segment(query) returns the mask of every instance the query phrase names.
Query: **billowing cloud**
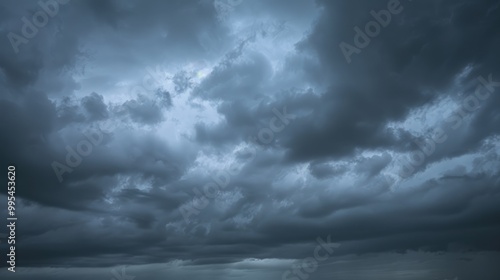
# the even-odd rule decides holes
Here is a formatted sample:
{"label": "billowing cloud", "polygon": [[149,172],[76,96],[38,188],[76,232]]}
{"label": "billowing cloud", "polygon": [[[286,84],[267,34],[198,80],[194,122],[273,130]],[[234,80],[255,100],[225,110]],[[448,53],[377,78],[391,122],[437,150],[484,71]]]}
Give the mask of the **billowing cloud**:
{"label": "billowing cloud", "polygon": [[[69,1],[43,0],[39,2],[0,2],[0,111],[1,121],[0,162],[4,170],[13,165],[16,169],[16,271],[14,277],[4,261],[0,274],[10,279],[114,279],[128,275],[138,279],[307,279],[457,279],[498,279],[500,191],[500,106],[499,36],[500,6],[496,0],[419,2],[407,0],[347,1],[303,0],[255,1],[241,0],[161,1]],[[331,248],[319,239],[335,242],[335,250],[314,248]],[[8,246],[1,239],[0,252],[7,252]],[[0,196],[7,201],[7,188],[2,188]],[[6,205],[0,211],[5,220],[8,214]]]}

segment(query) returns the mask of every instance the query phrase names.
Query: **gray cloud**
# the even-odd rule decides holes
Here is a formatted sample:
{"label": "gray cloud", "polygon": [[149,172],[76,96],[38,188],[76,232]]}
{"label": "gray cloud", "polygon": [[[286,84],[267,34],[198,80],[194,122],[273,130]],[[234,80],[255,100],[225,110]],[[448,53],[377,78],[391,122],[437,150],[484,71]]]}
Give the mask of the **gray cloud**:
{"label": "gray cloud", "polygon": [[[386,9],[389,1],[208,1],[197,1],[86,1],[61,4],[57,13],[26,43],[20,44],[17,54],[7,37],[10,32],[22,32],[24,17],[30,18],[41,9],[38,3],[2,1],[0,12],[0,123],[0,161],[3,168],[16,165],[16,203],[19,219],[16,249],[19,273],[6,275],[7,279],[68,279],[111,279],[116,268],[126,264],[128,273],[138,279],[204,279],[276,279],[314,253],[316,238],[330,235],[341,246],[309,276],[315,279],[419,279],[498,279],[499,191],[499,99],[496,83],[500,81],[497,28],[500,17],[498,1],[435,1],[431,3],[401,0],[402,10],[348,63],[338,44],[355,42],[356,28],[374,20],[371,12]],[[99,138],[88,153],[82,153],[82,144]],[[66,167],[59,181],[55,162]],[[491,93],[475,105],[471,97]],[[186,220],[185,208],[198,210]],[[493,84],[486,84],[477,77],[491,77]],[[445,140],[437,144],[438,133],[446,135]],[[3,187],[0,195],[4,201],[8,193]],[[0,251],[7,251],[7,243],[0,243]],[[262,141],[264,133],[270,134],[270,141]],[[7,272],[4,262],[0,274]],[[6,218],[6,206],[0,212]]]}

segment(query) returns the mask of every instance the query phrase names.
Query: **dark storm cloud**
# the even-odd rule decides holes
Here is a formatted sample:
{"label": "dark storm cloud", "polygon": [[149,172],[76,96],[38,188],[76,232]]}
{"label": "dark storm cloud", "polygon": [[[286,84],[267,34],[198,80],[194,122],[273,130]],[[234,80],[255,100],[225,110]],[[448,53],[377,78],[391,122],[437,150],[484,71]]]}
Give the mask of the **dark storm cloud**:
{"label": "dark storm cloud", "polygon": [[64,97],[57,108],[57,114],[62,125],[62,126],[66,126],[69,123],[78,122],[82,122],[86,119],[79,106],[69,97]]}
{"label": "dark storm cloud", "polygon": [[[339,156],[352,153],[355,148],[378,148],[396,144],[395,137],[383,129],[386,122],[400,119],[406,115],[409,109],[430,101],[438,95],[427,90],[438,91],[450,83],[452,78],[459,73],[469,64],[475,65],[474,73],[494,73],[495,68],[491,62],[499,58],[491,52],[490,58],[484,51],[484,47],[498,44],[497,36],[493,36],[498,17],[493,14],[498,11],[494,1],[481,1],[469,4],[486,15],[478,23],[464,22],[468,26],[464,32],[455,32],[462,24],[459,18],[471,15],[473,11],[456,4],[441,1],[431,4],[434,8],[427,7],[430,3],[414,2],[405,2],[402,14],[394,17],[390,25],[381,32],[362,53],[353,57],[353,63],[348,64],[338,46],[340,42],[348,40],[354,37],[353,27],[363,25],[370,20],[369,10],[386,7],[386,1],[370,2],[366,10],[354,8],[360,3],[354,2],[335,2],[326,1],[320,2],[324,7],[324,15],[307,40],[300,44],[303,52],[316,52],[319,56],[324,75],[332,75],[335,81],[339,81],[322,95],[320,108],[315,115],[306,120],[309,126],[301,126],[285,144],[292,158],[305,160],[312,157],[332,155]],[[450,40],[438,34],[455,34]],[[326,116],[318,115],[321,111],[327,112]],[[447,24],[447,18],[451,18],[451,24]],[[318,127],[312,124],[325,123]],[[476,78],[472,74],[470,79]]]}
{"label": "dark storm cloud", "polygon": [[100,120],[104,119],[108,117],[108,113],[106,104],[104,104],[103,97],[102,95],[98,95],[98,94],[94,92],[89,96],[83,97],[81,102],[83,107],[89,115],[91,121],[92,120]]}
{"label": "dark storm cloud", "polygon": [[[346,280],[361,264],[377,266],[372,279],[385,278],[398,268],[404,277],[449,277],[457,254],[471,261],[458,279],[474,279],[470,271],[487,271],[500,275],[486,259],[498,259],[500,167],[498,141],[499,123],[497,90],[464,116],[459,127],[445,118],[462,114],[460,108],[481,82],[477,77],[499,81],[498,61],[500,6],[498,1],[399,1],[404,10],[391,16],[391,22],[348,62],[339,45],[342,41],[354,45],[355,30],[373,19],[369,11],[386,9],[389,1],[218,1],[176,1],[82,1],[60,5],[58,13],[16,53],[6,36],[23,28],[21,18],[41,9],[36,2],[2,2],[0,32],[0,129],[5,132],[0,141],[1,166],[16,165],[19,215],[18,254],[23,267],[35,267],[17,279],[27,279],[36,272],[57,279],[71,275],[109,279],[111,267],[129,263],[138,277],[169,273],[175,279],[250,277],[279,279],[294,261],[312,256],[316,238],[329,236],[341,245],[332,255],[332,263],[323,264],[310,279],[329,279],[332,274]],[[422,148],[416,143],[429,142],[438,127],[445,130],[448,140],[438,145],[408,177],[389,180],[384,174],[395,173],[408,162],[400,159]],[[383,267],[374,256],[393,263],[395,251],[408,260],[403,269],[388,265]],[[186,220],[181,209],[191,205],[205,205]],[[259,139],[264,130],[273,134],[269,143]],[[207,183],[217,187],[212,195],[207,195]],[[415,265],[432,256],[432,265]],[[157,264],[169,262],[176,267],[158,268]],[[47,271],[47,267],[64,267],[64,271]],[[92,150],[86,154],[82,148],[86,142]]]}

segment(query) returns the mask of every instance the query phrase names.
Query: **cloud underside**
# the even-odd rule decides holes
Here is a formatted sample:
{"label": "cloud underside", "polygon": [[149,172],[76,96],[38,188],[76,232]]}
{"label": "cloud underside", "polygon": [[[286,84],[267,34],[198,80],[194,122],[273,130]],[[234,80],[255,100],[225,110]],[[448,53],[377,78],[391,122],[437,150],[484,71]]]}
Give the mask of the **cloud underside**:
{"label": "cloud underside", "polygon": [[[463,278],[473,277],[466,273],[486,265],[489,275],[500,275],[488,260],[498,259],[500,226],[498,222],[500,190],[499,161],[500,99],[498,85],[500,7],[497,1],[400,1],[401,10],[362,48],[347,59],[339,45],[343,42],[356,47],[356,28],[375,20],[371,12],[387,9],[388,1],[278,1],[272,1],[209,1],[155,1],[141,2],[95,1],[61,4],[56,15],[15,53],[9,40],[0,40],[0,99],[1,131],[0,156],[3,168],[16,165],[16,198],[19,220],[17,252],[25,267],[50,273],[42,267],[72,267],[77,275],[82,268],[133,265],[132,274],[155,277],[143,268],[156,263],[170,263],[171,277],[193,277],[199,272],[226,279],[254,270],[279,277],[294,261],[310,256],[318,236],[329,236],[342,245],[331,257],[347,269],[321,267],[315,276],[321,279],[333,270],[341,280],[351,268],[377,266],[376,255],[391,263],[405,253],[404,266],[411,270],[414,260],[433,258],[428,267],[416,265],[413,277],[449,277],[457,258],[464,258]],[[30,19],[40,4],[2,3],[0,32],[3,39],[11,32],[22,35],[23,15]],[[398,269],[389,265],[376,271],[382,276]],[[82,154],[84,143],[89,143],[90,151]],[[206,196],[208,187],[216,193]]]}

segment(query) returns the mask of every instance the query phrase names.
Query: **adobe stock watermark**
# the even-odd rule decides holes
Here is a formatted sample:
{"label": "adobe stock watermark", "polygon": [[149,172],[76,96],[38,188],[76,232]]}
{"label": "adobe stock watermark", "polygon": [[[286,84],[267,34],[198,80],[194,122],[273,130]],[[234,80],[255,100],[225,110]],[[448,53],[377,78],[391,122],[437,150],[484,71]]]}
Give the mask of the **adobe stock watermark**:
{"label": "adobe stock watermark", "polygon": [[12,32],[7,33],[7,37],[15,53],[19,53],[19,46],[22,44],[26,44],[30,41],[28,40],[34,38],[38,34],[39,30],[47,25],[50,19],[56,16],[60,10],[60,4],[65,5],[71,0],[48,0],[44,1],[38,1],[38,5],[40,9],[32,15],[31,20],[26,17],[22,17],[21,20],[23,22],[23,26],[21,27],[20,34]]}
{"label": "adobe stock watermark", "polygon": [[[354,27],[355,34],[353,40],[354,46],[350,44],[343,41],[339,44],[340,49],[342,52],[346,60],[350,64],[352,61],[351,56],[354,54],[360,54],[362,49],[368,47],[372,39],[379,35],[383,27],[387,27],[390,23],[392,19],[393,15],[397,15],[401,13],[404,9],[399,0],[390,0],[387,4],[387,9],[383,9],[377,12],[373,10],[369,12],[374,19],[365,24],[364,30],[357,26]],[[413,0],[406,0],[411,2]]]}
{"label": "adobe stock watermark", "polygon": [[234,10],[236,6],[240,5],[243,1],[244,0],[214,0],[214,5],[217,15],[217,19],[221,21],[225,21]]}
{"label": "adobe stock watermark", "polygon": [[282,112],[275,108],[272,109],[273,114],[275,115],[269,122],[268,127],[261,128],[258,132],[257,137],[249,138],[252,142],[261,146],[263,145],[267,145],[273,142],[275,138],[275,134],[280,132],[284,130],[286,126],[288,126],[290,122],[296,116],[287,113],[287,108],[283,106]]}
{"label": "adobe stock watermark", "polygon": [[[217,171],[215,174],[210,174],[212,181],[203,186],[201,190],[198,188],[193,188],[194,199],[180,208],[180,212],[183,217],[185,222],[188,223],[191,216],[200,214],[202,210],[208,206],[211,200],[215,199],[221,190],[227,188],[231,181],[231,177],[238,175],[240,171],[234,168],[227,168],[229,169]],[[284,130],[286,126],[290,124],[295,115],[286,113],[286,107],[284,107],[281,112],[275,108],[272,109],[274,115],[269,122],[269,126],[260,129],[257,134],[257,138],[252,138],[251,141],[258,145],[266,145],[271,143],[275,137],[275,133],[278,133]],[[250,155],[246,162],[250,162],[254,160],[256,156],[256,150],[250,149]]]}
{"label": "adobe stock watermark", "polygon": [[133,280],[137,277],[128,275],[127,276],[127,272],[125,266],[121,266],[119,271],[115,268],[114,267],[111,271],[112,276],[113,274],[113,278],[110,279],[112,280]]}
{"label": "adobe stock watermark", "polygon": [[459,109],[445,119],[446,127],[438,127],[434,129],[430,136],[425,139],[417,140],[414,143],[420,148],[410,155],[407,160],[403,162],[402,167],[399,173],[399,178],[391,178],[397,181],[410,177],[415,172],[416,168],[424,164],[427,158],[434,154],[438,145],[445,142],[450,138],[445,129],[450,125],[451,130],[456,130],[463,125],[464,119],[479,109],[494,92],[496,87],[500,87],[500,82],[493,81],[492,73],[488,77],[486,80],[483,76],[476,77],[479,83],[476,87],[475,91],[462,100]]}
{"label": "adobe stock watermark", "polygon": [[92,152],[94,147],[102,143],[104,137],[104,133],[99,129],[94,129],[90,131],[84,132],[84,136],[88,139],[80,140],[75,147],[66,146],[67,153],[65,157],[65,164],[55,161],[53,161],[51,165],[60,183],[63,181],[63,175],[66,173],[72,173],[76,167],[78,167],[82,162],[84,157],[89,156]]}
{"label": "adobe stock watermark", "polygon": [[341,247],[339,243],[332,243],[330,234],[329,236],[328,234],[326,242],[321,238],[319,236],[316,240],[318,244],[314,249],[312,257],[308,257],[302,260],[298,263],[291,266],[291,269],[285,271],[282,275],[282,280],[304,280],[309,278],[310,274],[316,271],[320,263],[326,261],[333,253],[335,248]]}

